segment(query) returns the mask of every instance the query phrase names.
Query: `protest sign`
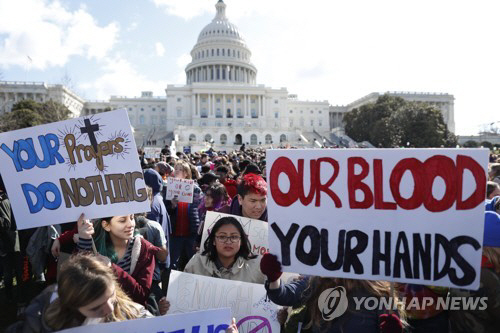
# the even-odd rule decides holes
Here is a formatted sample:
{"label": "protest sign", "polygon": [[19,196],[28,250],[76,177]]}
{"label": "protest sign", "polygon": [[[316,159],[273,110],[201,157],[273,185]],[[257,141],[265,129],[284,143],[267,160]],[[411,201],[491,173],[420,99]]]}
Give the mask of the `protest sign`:
{"label": "protest sign", "polygon": [[173,314],[151,318],[130,320],[118,322],[82,326],[64,330],[58,333],[113,333],[117,332],[124,333],[218,333],[224,333],[230,324],[232,319],[229,307],[196,312]]}
{"label": "protest sign", "polygon": [[13,131],[0,134],[0,169],[19,229],[76,221],[82,212],[88,218],[93,218],[149,211],[150,205],[136,148],[127,113],[124,109]]}
{"label": "protest sign", "polygon": [[236,218],[243,228],[250,242],[252,249],[252,254],[261,255],[268,251],[268,223],[263,221],[227,214],[209,211],[206,214],[200,249],[202,253],[204,249],[204,244],[213,226],[220,218],[229,216]]}
{"label": "protest sign", "polygon": [[194,180],[188,179],[183,179],[171,177],[167,177],[167,183],[166,200],[171,200],[176,197],[179,202],[193,203]]}
{"label": "protest sign", "polygon": [[484,223],[484,202],[489,151],[485,149],[350,149],[346,150],[267,150],[267,161],[269,232],[270,252],[278,255],[285,271],[316,275],[358,279],[385,280],[417,284],[477,289],[479,285]]}
{"label": "protest sign", "polygon": [[145,147],[144,150],[144,157],[147,158],[161,158],[161,148]]}
{"label": "protest sign", "polygon": [[169,282],[167,298],[170,302],[170,306],[169,313],[181,313],[212,308],[227,307],[231,307],[231,314],[236,320],[239,332],[242,333],[280,333],[280,326],[277,320],[277,307],[274,303],[266,301],[266,291],[263,285],[196,275],[172,270]]}

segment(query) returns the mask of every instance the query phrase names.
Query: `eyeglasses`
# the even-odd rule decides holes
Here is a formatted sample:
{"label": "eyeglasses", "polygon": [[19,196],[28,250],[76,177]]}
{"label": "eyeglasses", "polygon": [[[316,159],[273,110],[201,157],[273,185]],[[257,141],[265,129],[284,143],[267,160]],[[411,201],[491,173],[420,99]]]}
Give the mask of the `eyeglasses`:
{"label": "eyeglasses", "polygon": [[231,243],[236,243],[242,238],[239,236],[215,236],[215,237],[219,242],[223,243],[227,243],[227,242],[229,239]]}

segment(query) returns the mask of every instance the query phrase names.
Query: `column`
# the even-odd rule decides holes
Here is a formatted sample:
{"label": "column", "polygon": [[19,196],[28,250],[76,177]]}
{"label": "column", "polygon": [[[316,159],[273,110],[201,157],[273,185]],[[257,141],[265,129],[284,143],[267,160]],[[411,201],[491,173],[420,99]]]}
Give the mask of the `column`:
{"label": "column", "polygon": [[197,106],[196,111],[196,115],[197,117],[200,111],[201,113],[200,104],[200,96],[201,98],[200,94],[197,94]]}
{"label": "column", "polygon": [[215,111],[215,94],[211,94],[213,95],[212,98],[212,109],[210,114],[213,115],[214,115]]}
{"label": "column", "polygon": [[222,118],[226,118],[226,95],[224,94],[222,94]]}
{"label": "column", "polygon": [[246,99],[247,106],[247,110],[248,114],[246,115],[249,115],[251,118],[251,114],[250,110],[251,108],[251,104],[250,102],[251,96],[249,95],[247,95],[247,101]]}
{"label": "column", "polygon": [[263,101],[263,97],[261,94],[259,97],[259,105],[261,116],[264,116]]}
{"label": "column", "polygon": [[[194,93],[192,93],[191,100],[191,106],[192,110],[191,114],[193,114],[196,108],[196,94]],[[177,117],[177,111],[174,112],[176,112],[175,116]]]}
{"label": "column", "polygon": [[237,118],[237,110],[236,101],[237,97],[234,93],[232,96],[233,102],[233,118]]}
{"label": "column", "polygon": [[211,105],[212,97],[211,99],[212,94],[209,93],[208,96],[208,114],[211,114],[212,111],[210,110],[212,110]]}
{"label": "column", "polygon": [[243,95],[243,105],[244,117],[247,117],[248,115],[248,110],[247,99],[247,95],[245,95],[247,94]]}

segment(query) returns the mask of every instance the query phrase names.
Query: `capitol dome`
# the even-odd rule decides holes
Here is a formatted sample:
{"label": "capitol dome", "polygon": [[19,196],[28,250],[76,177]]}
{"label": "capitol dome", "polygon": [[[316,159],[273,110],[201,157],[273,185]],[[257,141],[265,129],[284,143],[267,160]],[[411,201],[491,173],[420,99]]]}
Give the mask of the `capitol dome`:
{"label": "capitol dome", "polygon": [[197,43],[193,48],[191,52],[192,61],[186,68],[187,85],[196,82],[207,82],[251,84],[256,85],[256,75],[257,71],[254,65],[250,61],[251,53],[237,27],[227,19],[225,12],[226,6],[223,0],[219,0],[216,5],[216,14],[213,20],[208,25],[203,28],[198,37]]}

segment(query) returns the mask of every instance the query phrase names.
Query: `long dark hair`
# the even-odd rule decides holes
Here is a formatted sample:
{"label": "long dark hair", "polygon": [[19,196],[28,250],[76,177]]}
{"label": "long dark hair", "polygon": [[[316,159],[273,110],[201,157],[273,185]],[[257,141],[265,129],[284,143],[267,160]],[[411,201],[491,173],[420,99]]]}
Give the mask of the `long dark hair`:
{"label": "long dark hair", "polygon": [[214,244],[216,232],[220,229],[219,228],[225,225],[234,225],[240,234],[241,238],[241,243],[239,251],[236,253],[235,258],[241,257],[247,260],[256,258],[256,255],[252,254],[251,249],[251,245],[246,234],[243,229],[241,225],[236,218],[228,216],[220,219],[216,222],[204,244],[204,250],[202,254],[207,256],[210,260],[215,262],[218,257],[217,249]]}

